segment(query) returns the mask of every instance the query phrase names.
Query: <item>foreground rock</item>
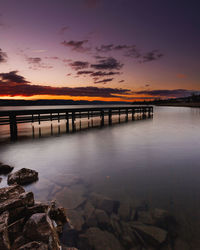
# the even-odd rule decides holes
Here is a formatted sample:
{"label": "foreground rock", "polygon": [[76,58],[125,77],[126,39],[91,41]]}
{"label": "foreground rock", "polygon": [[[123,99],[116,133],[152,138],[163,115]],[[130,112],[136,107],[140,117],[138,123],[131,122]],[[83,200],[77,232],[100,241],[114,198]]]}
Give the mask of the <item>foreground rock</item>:
{"label": "foreground rock", "polygon": [[2,188],[0,190],[0,249],[10,250],[11,249],[18,249],[25,250],[29,249],[48,250],[46,249],[55,250],[60,250],[60,244],[58,232],[62,232],[62,228],[67,221],[64,209],[59,207],[57,207],[55,203],[51,204],[39,203],[34,201],[34,197],[32,192],[26,192],[21,186],[17,185],[13,185],[8,187]]}
{"label": "foreground rock", "polygon": [[34,170],[29,169],[25,168],[23,168],[18,171],[14,173],[8,175],[8,185],[16,184],[23,185],[34,182],[38,180],[38,172],[37,172]]}
{"label": "foreground rock", "polygon": [[11,166],[0,163],[0,174],[6,174],[10,173],[13,169],[15,167],[11,167]]}

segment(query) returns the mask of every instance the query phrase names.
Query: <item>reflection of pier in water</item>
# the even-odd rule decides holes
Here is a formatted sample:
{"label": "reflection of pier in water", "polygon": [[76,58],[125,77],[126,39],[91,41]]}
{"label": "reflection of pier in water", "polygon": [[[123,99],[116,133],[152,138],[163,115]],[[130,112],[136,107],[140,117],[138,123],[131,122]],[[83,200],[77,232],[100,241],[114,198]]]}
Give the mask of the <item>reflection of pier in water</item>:
{"label": "reflection of pier in water", "polygon": [[[65,132],[69,133],[70,131],[75,132],[77,128],[76,120],[79,119],[79,128],[81,131],[82,119],[87,118],[88,120],[88,127],[90,127],[90,120],[92,128],[94,126],[93,121],[94,118],[100,118],[100,126],[108,125],[112,125],[113,119],[118,121],[119,124],[122,120],[128,123],[128,120],[143,119],[152,117],[153,113],[153,106],[123,106],[119,107],[113,106],[115,107],[100,107],[84,108],[62,109],[51,109],[29,110],[0,111],[0,125],[10,125],[10,134],[11,140],[16,140],[18,135],[18,124],[25,123],[32,123],[32,133],[34,137],[35,131],[34,124],[37,123],[40,125],[41,123],[46,121],[51,122],[51,135],[53,135],[53,121],[58,121],[58,133],[60,133],[60,121],[65,119]],[[39,136],[41,136],[41,128],[39,125]]]}

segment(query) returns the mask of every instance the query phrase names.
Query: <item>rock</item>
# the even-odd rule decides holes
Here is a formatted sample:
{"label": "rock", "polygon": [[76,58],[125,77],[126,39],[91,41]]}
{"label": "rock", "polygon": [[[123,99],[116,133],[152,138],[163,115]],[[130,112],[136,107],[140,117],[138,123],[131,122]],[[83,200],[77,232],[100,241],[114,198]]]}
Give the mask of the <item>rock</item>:
{"label": "rock", "polygon": [[67,209],[74,209],[76,208],[82,204],[86,201],[86,199],[83,195],[83,193],[79,191],[73,190],[67,187],[66,187],[61,190],[61,191],[56,193],[55,198],[58,201],[62,202],[62,205]]}
{"label": "rock", "polygon": [[88,218],[85,222],[86,227],[97,227],[98,225],[97,219],[95,214],[95,210],[90,216],[89,218],[88,216]]}
{"label": "rock", "polygon": [[34,202],[34,200],[33,193],[31,192],[21,193],[17,198],[11,198],[2,202],[0,202],[0,213],[5,211],[8,210],[20,207],[27,206],[33,206]]}
{"label": "rock", "polygon": [[10,243],[8,235],[8,224],[9,214],[7,211],[3,213],[0,216],[0,249],[5,250],[10,249]]}
{"label": "rock", "polygon": [[98,250],[107,249],[122,250],[123,248],[117,238],[112,234],[106,231],[103,231],[95,227],[92,227],[88,229],[84,234],[80,235],[80,246],[77,247],[84,250],[89,249],[93,249]]}
{"label": "rock", "polygon": [[2,179],[0,176],[0,184],[2,180]]}
{"label": "rock", "polygon": [[9,224],[8,228],[9,238],[12,243],[16,238],[17,238],[22,235],[21,234],[21,233],[23,230],[24,223],[25,219],[23,218],[20,219],[16,221],[11,224]]}
{"label": "rock", "polygon": [[118,236],[121,238],[122,242],[126,249],[130,249],[132,247],[136,247],[138,244],[138,240],[135,235],[134,230],[132,228],[131,224],[127,222],[121,221],[121,231],[122,231],[120,235]]}
{"label": "rock", "polygon": [[104,210],[97,209],[95,210],[95,214],[97,221],[97,222],[99,226],[100,227],[104,228],[108,228],[110,224],[110,220],[108,216]]}
{"label": "rock", "polygon": [[22,207],[20,207],[9,209],[9,222],[10,224],[17,220],[21,219],[22,218],[26,215],[26,209],[23,205]]}
{"label": "rock", "polygon": [[62,224],[66,223],[67,220],[66,213],[65,209],[62,207],[57,207],[55,202],[51,202],[49,213],[50,218],[56,221],[56,222],[58,221],[64,223]]}
{"label": "rock", "polygon": [[67,210],[67,216],[73,229],[78,230],[76,231],[81,231],[83,225],[85,221],[84,220],[81,214],[78,212],[74,210]]}
{"label": "rock", "polygon": [[122,220],[128,221],[130,218],[131,212],[130,205],[127,203],[120,203],[119,209],[118,210],[118,214]]}
{"label": "rock", "polygon": [[12,244],[12,248],[11,249],[15,250],[16,248],[16,250],[20,248],[22,246],[28,243],[30,241],[23,236],[19,236],[19,237],[15,239],[14,243]]}
{"label": "rock", "polygon": [[191,248],[188,243],[179,238],[178,237],[175,241],[174,248],[176,250],[180,250],[178,249],[182,250],[186,250],[191,249]]}
{"label": "rock", "polygon": [[139,221],[143,223],[144,224],[154,225],[155,223],[154,219],[153,219],[151,211],[136,211],[136,216],[134,216],[138,219],[136,220]]}
{"label": "rock", "polygon": [[24,188],[18,185],[11,185],[13,186],[1,188],[0,191],[0,202],[2,202],[8,199],[18,198],[16,197],[20,196],[18,195],[25,192]]}
{"label": "rock", "polygon": [[60,237],[61,244],[63,244],[69,247],[77,247],[78,237],[79,232],[74,229],[73,230],[69,224],[65,224],[63,228],[63,231]]}
{"label": "rock", "polygon": [[45,244],[41,242],[33,241],[34,242],[30,242],[20,247],[19,250],[34,250],[32,249],[36,250],[34,249],[41,250],[48,250],[48,245]]}
{"label": "rock", "polygon": [[35,202],[33,206],[29,207],[27,207],[25,212],[27,217],[29,217],[33,214],[38,213],[46,213],[48,209],[49,205],[46,203],[39,202]]}
{"label": "rock", "polygon": [[91,201],[91,202],[94,206],[95,207],[99,209],[104,210],[109,214],[113,213],[111,212],[117,213],[118,209],[120,204],[119,201],[116,201],[98,194],[93,193],[90,197]]}
{"label": "rock", "polygon": [[8,185],[15,184],[23,185],[34,182],[38,180],[38,172],[35,171],[30,169],[24,168],[23,168],[18,171],[8,175],[8,181],[7,179]]}
{"label": "rock", "polygon": [[8,165],[0,164],[0,174],[3,174],[4,175],[9,173],[15,168]]}
{"label": "rock", "polygon": [[117,236],[115,237],[120,237],[122,234],[122,228],[121,228],[119,216],[118,216],[115,214],[111,214],[110,219],[110,224],[112,228],[113,233]]}
{"label": "rock", "polygon": [[41,241],[47,244],[48,244],[49,249],[54,250],[60,250],[59,241],[54,225],[53,227],[53,224],[49,217],[44,213],[36,213],[31,216],[26,223],[23,230],[24,236],[32,241]]}
{"label": "rock", "polygon": [[137,223],[133,224],[132,223],[132,227],[141,235],[143,239],[149,243],[149,244],[156,245],[162,244],[166,240],[167,236],[167,232],[164,230],[160,228],[153,226],[146,225],[140,224],[135,224]]}
{"label": "rock", "polygon": [[91,216],[95,209],[93,205],[92,206],[91,202],[87,201],[85,204],[83,213],[86,220]]}

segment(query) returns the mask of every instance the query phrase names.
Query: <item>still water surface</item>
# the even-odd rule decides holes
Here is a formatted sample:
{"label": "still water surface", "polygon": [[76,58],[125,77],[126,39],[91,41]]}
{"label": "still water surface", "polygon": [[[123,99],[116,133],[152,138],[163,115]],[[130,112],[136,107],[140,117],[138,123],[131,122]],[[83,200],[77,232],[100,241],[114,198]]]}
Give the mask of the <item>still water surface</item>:
{"label": "still water surface", "polygon": [[[75,176],[81,177],[85,186],[89,187],[89,191],[100,193],[122,201],[127,200],[134,203],[144,200],[148,202],[152,207],[163,208],[169,210],[179,219],[181,224],[182,236],[194,246],[200,245],[198,238],[200,226],[200,109],[196,108],[168,107],[155,107],[153,119],[142,120],[119,124],[110,127],[96,128],[85,130],[72,134],[63,134],[58,136],[21,140],[15,143],[3,142],[0,145],[0,161],[15,166],[16,171],[24,166],[39,171],[39,181],[26,188],[34,191],[36,199],[43,200],[50,200],[55,199],[63,205],[66,206],[65,196],[62,192],[66,185],[70,186],[70,179]],[[7,130],[0,131],[5,136]],[[5,185],[5,180],[2,181],[1,186]]]}

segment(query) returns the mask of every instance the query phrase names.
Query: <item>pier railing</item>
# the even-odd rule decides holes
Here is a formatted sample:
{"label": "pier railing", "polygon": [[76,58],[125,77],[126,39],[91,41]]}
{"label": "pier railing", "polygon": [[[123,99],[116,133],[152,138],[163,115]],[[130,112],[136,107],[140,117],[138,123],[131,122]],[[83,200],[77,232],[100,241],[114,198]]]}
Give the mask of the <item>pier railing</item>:
{"label": "pier railing", "polygon": [[108,119],[108,124],[111,125],[112,123],[112,116],[116,115],[120,116],[125,114],[125,120],[128,121],[128,117],[131,113],[132,117],[132,120],[134,120],[136,114],[140,114],[144,117],[150,117],[153,113],[153,106],[122,106],[118,107],[114,106],[115,107],[103,107],[81,108],[49,109],[44,109],[22,110],[0,111],[0,125],[10,125],[10,136],[12,140],[17,139],[17,124],[24,123],[31,123],[38,122],[39,124],[43,121],[66,120],[66,132],[69,132],[69,121],[71,120],[72,127],[72,131],[75,131],[75,122],[76,118],[87,118],[100,117],[102,127],[104,124],[104,118],[107,117]]}

